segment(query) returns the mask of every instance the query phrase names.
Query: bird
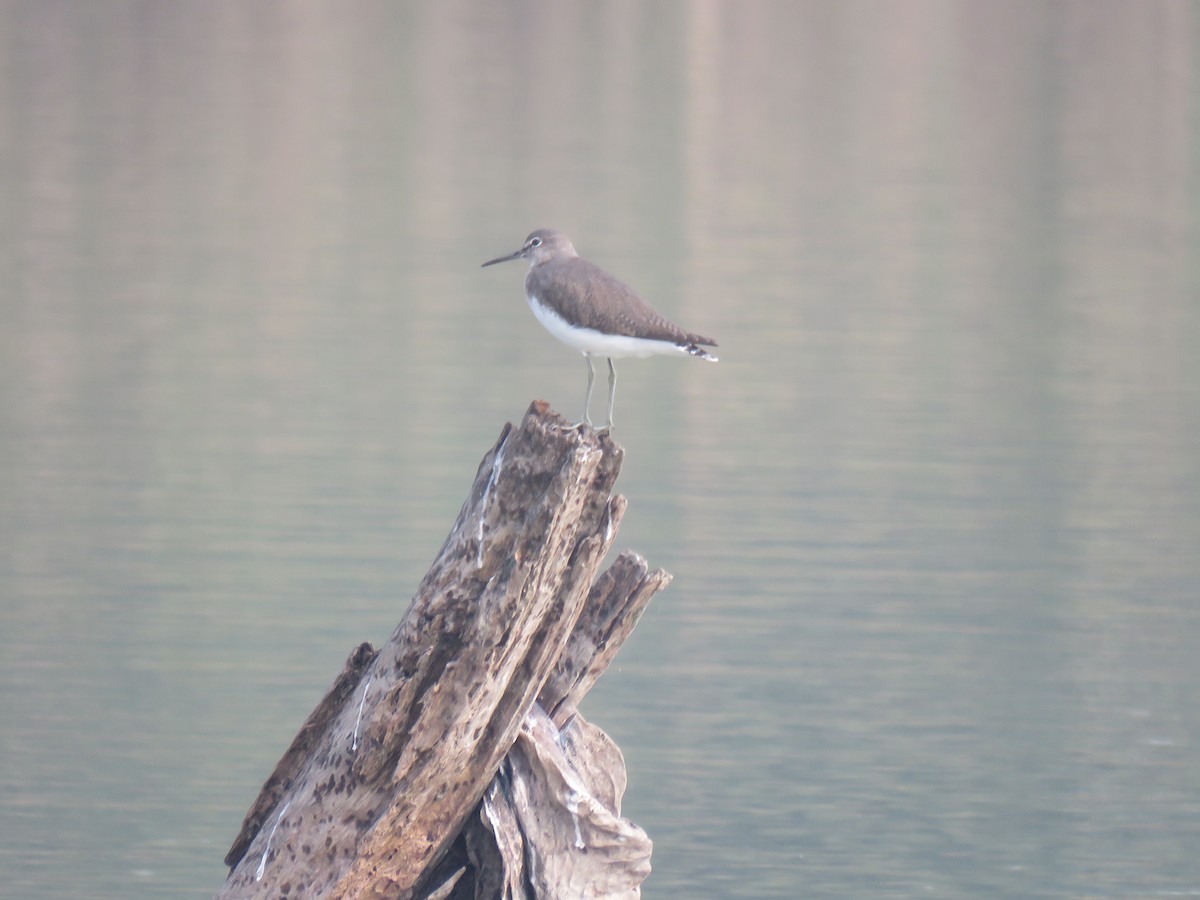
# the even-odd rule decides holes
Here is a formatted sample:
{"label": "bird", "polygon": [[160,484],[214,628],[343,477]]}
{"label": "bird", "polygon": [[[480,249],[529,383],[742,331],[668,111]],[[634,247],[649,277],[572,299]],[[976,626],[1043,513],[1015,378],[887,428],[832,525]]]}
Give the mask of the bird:
{"label": "bird", "polygon": [[582,419],[570,428],[592,427],[590,405],[595,376],[592,358],[607,358],[609,387],[606,424],[597,431],[612,431],[616,379],[613,358],[683,354],[716,363],[719,359],[703,348],[717,346],[715,339],[688,332],[655,310],[629,286],[579,255],[568,236],[559,231],[543,227],[530,233],[519,250],[483,263],[482,267],[523,258],[531,263],[525,281],[526,297],[535,317],[551,334],[567,346],[583,354],[589,372]]}

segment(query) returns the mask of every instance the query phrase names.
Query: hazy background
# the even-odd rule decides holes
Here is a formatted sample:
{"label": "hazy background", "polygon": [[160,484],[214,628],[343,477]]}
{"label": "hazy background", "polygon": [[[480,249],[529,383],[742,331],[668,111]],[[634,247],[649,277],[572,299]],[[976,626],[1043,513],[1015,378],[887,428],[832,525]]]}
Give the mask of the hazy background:
{"label": "hazy background", "polygon": [[0,4],[0,877],[6,898],[203,898],[223,882],[222,857],[265,776],[357,642],[385,640],[450,527],[486,448],[538,396],[577,418],[587,374],[580,358],[545,334],[524,305],[521,266],[478,268],[550,225],[689,329],[719,338],[720,365],[668,359],[623,362],[616,409],[630,508],[619,542],[676,574],[584,708],[624,749],[631,779],[624,810],[656,840],[647,898],[1200,896],[1200,59],[1200,6],[1189,2],[433,2],[37,2]]}

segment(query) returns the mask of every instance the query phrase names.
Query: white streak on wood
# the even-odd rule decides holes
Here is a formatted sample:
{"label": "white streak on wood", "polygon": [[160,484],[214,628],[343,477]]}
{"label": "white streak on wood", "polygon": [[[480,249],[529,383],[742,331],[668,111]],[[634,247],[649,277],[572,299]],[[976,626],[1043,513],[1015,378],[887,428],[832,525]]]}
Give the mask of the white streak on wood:
{"label": "white streak on wood", "polygon": [[291,802],[290,800],[282,808],[271,831],[268,836],[264,850],[258,867],[255,874],[255,881],[261,881],[264,874],[266,864],[270,851],[271,843],[280,822],[290,806]]}
{"label": "white streak on wood", "polygon": [[357,751],[358,747],[358,740],[361,721],[367,694],[373,679],[369,676],[364,685],[363,691],[358,710],[353,735],[351,751]]}
{"label": "white streak on wood", "polygon": [[480,503],[476,537],[477,541],[476,568],[482,568],[484,552],[484,521],[487,510],[487,504],[493,487],[498,477],[502,467],[505,447],[503,445],[496,450],[493,460],[491,472]]}

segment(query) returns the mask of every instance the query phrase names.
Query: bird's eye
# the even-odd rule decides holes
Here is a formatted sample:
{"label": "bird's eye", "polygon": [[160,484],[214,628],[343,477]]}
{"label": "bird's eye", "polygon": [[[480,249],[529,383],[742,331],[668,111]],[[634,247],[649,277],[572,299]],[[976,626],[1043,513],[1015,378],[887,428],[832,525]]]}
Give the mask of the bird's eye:
{"label": "bird's eye", "polygon": [[540,237],[536,237],[531,239],[529,243],[531,247],[538,247],[542,245],[542,240]]}

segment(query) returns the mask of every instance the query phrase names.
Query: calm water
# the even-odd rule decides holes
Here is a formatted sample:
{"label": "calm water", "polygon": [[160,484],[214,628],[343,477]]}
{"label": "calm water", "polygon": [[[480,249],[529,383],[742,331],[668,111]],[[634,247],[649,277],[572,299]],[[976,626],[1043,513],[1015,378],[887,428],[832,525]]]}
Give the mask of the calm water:
{"label": "calm water", "polygon": [[621,743],[631,774],[625,809],[656,841],[648,898],[1200,896],[1200,115],[1200,8],[1184,2],[411,4],[39,2],[0,7],[0,881],[11,898],[205,898],[224,880],[221,859],[261,781],[357,641],[384,641],[452,522],[483,452],[535,396],[576,417],[586,377],[581,361],[542,332],[523,304],[519,267],[478,269],[538,226],[555,225],[679,322],[720,339],[722,363],[625,361],[617,401],[618,436],[629,452],[619,487],[632,501],[620,540],[676,574],[584,709]]}

